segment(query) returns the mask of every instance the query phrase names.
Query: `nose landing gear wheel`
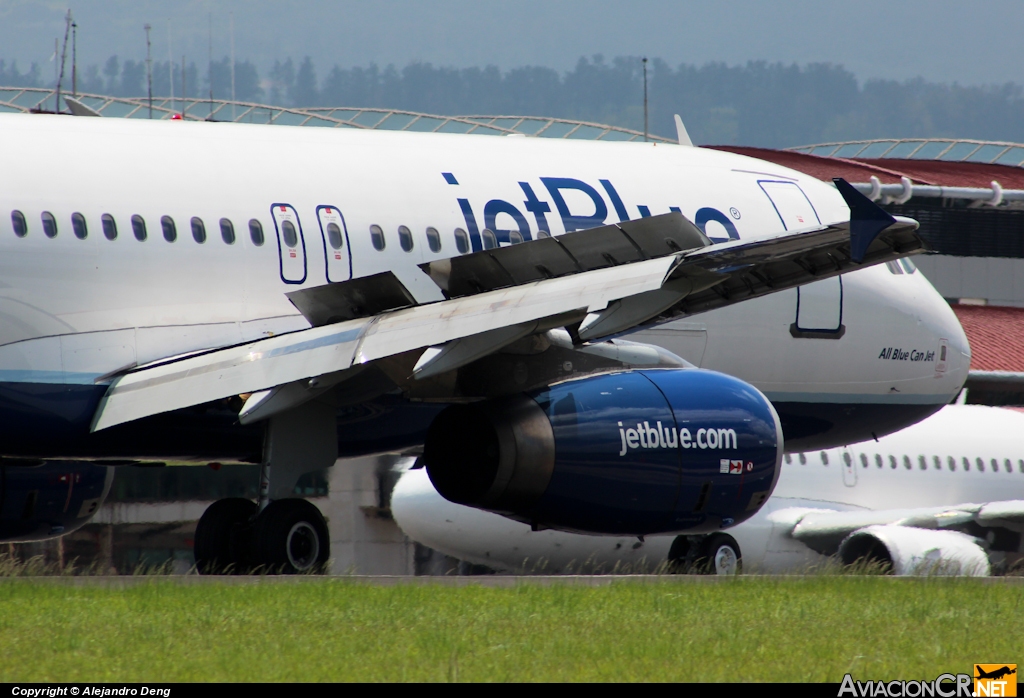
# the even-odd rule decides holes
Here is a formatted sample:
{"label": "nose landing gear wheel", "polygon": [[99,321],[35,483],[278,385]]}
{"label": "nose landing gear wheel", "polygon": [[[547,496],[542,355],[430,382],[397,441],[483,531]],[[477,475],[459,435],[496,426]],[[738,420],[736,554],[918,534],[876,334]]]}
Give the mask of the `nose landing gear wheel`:
{"label": "nose landing gear wheel", "polygon": [[320,571],[329,558],[329,535],[326,523],[318,509],[308,501],[301,499],[284,499],[271,502],[256,519],[253,525],[251,540],[254,562],[262,566],[266,572],[293,574]]}
{"label": "nose landing gear wheel", "polygon": [[246,545],[244,539],[247,525],[257,512],[257,505],[250,500],[238,498],[229,498],[216,501],[207,508],[197,524],[194,539],[194,555],[198,571],[202,574],[236,574],[245,571],[245,559]]}

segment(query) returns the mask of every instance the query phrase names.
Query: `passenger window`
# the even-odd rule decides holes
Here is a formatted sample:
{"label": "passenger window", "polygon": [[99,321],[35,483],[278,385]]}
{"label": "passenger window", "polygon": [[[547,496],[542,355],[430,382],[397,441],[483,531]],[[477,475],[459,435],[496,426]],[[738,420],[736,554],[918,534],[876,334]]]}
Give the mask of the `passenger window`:
{"label": "passenger window", "polygon": [[382,228],[378,225],[375,224],[370,226],[371,241],[374,248],[379,251],[383,251],[385,249],[386,243]]}
{"label": "passenger window", "polygon": [[206,240],[206,235],[205,226],[200,217],[192,217],[190,222],[193,239],[198,243],[203,244]]}
{"label": "passenger window", "polygon": [[23,213],[18,210],[13,210],[11,216],[11,218],[14,231],[17,237],[24,238],[28,232],[26,219]]}
{"label": "passenger window", "polygon": [[167,242],[174,242],[176,239],[176,227],[172,218],[166,215],[161,217],[161,224],[163,236]]}
{"label": "passenger window", "polygon": [[281,228],[282,236],[285,246],[291,248],[296,248],[298,244],[298,236],[294,224],[287,220],[281,222]]}
{"label": "passenger window", "polygon": [[913,274],[917,270],[916,266],[913,261],[909,258],[903,258],[899,260],[907,274]]}
{"label": "passenger window", "polygon": [[843,459],[846,465],[849,466],[852,464],[852,460],[851,456],[849,452],[844,452],[843,455]]}
{"label": "passenger window", "polygon": [[340,227],[335,223],[332,222],[327,225],[327,235],[329,243],[333,249],[340,250],[343,246],[343,236]]}
{"label": "passenger window", "polygon": [[219,225],[223,241],[229,245],[233,245],[236,239],[232,222],[226,218],[220,218]]}
{"label": "passenger window", "polygon": [[254,246],[258,247],[263,245],[265,240],[262,225],[257,219],[251,219],[248,224],[251,240]]}
{"label": "passenger window", "polygon": [[977,457],[975,463],[979,472],[984,472],[985,469],[983,459],[979,457],[978,459]]}
{"label": "passenger window", "polygon": [[1020,473],[1024,474],[1024,460],[1018,460],[1018,469]]}
{"label": "passenger window", "polygon": [[875,455],[875,460],[877,468],[882,468],[883,466],[883,459],[880,453]]}
{"label": "passenger window", "polygon": [[947,460],[947,464],[950,471],[956,471],[956,461],[954,457],[948,455]]}
{"label": "passenger window", "polygon": [[44,233],[48,238],[55,238],[58,233],[57,223],[55,217],[49,211],[44,211],[41,215],[41,219],[43,227]]}
{"label": "passenger window", "polygon": [[511,231],[509,234],[510,244],[518,244],[524,242],[522,234],[518,231]]}
{"label": "passenger window", "polygon": [[498,243],[494,232],[489,229],[485,229],[482,231],[483,249],[493,249],[498,247]]}
{"label": "passenger window", "polygon": [[963,457],[962,460],[962,464],[965,471],[969,471],[970,469],[970,461],[968,457]]}
{"label": "passenger window", "polygon": [[428,227],[426,230],[426,235],[430,251],[435,253],[440,252],[442,244],[440,235],[436,228]]}
{"label": "passenger window", "polygon": [[86,221],[82,213],[74,212],[71,217],[74,235],[81,240],[85,240],[88,234]]}
{"label": "passenger window", "polygon": [[898,262],[894,261],[890,261],[885,263],[885,265],[893,275],[902,275],[903,271]]}
{"label": "passenger window", "polygon": [[1012,464],[1010,460],[1005,458],[1004,463],[1004,468],[1007,473],[1012,473],[1013,471]]}
{"label": "passenger window", "polygon": [[933,455],[933,460],[934,468],[937,470],[941,470],[941,460],[939,456],[935,455],[934,457]]}
{"label": "passenger window", "polygon": [[827,466],[828,464],[828,456],[826,452],[825,451],[821,451],[821,458],[823,465]]}
{"label": "passenger window", "polygon": [[869,464],[867,455],[862,453],[861,455],[860,453],[860,459],[862,464],[862,468],[867,468]]}
{"label": "passenger window", "polygon": [[800,453],[798,457],[801,465],[806,465],[807,461],[806,456],[804,453]]}
{"label": "passenger window", "polygon": [[894,455],[890,455],[889,457],[891,470],[892,469],[896,469],[897,467],[897,460],[895,456]]}
{"label": "passenger window", "polygon": [[997,459],[993,458],[990,461],[993,473],[994,472],[998,472],[998,463]]}
{"label": "passenger window", "polygon": [[115,218],[110,214],[103,214],[101,217],[101,222],[104,235],[107,239],[112,241],[117,238],[117,230]]}
{"label": "passenger window", "polygon": [[468,235],[464,229],[456,228],[454,232],[456,243],[456,247],[459,254],[465,254],[469,251],[470,247]]}
{"label": "passenger window", "polygon": [[546,238],[550,238],[551,236],[549,232],[545,230],[539,230],[537,234],[537,239]]}
{"label": "passenger window", "polygon": [[402,249],[406,252],[412,251],[414,244],[412,233],[408,227],[403,225],[398,228],[399,243]]}
{"label": "passenger window", "polygon": [[927,468],[927,462],[925,456],[921,455],[920,455],[918,461],[919,459],[919,469],[922,470],[926,470]]}
{"label": "passenger window", "polygon": [[135,238],[139,241],[145,241],[147,238],[147,231],[145,221],[142,216],[136,214],[131,217],[132,228]]}
{"label": "passenger window", "polygon": [[910,470],[912,469],[912,466],[911,461],[909,455],[904,455],[903,460],[905,469]]}

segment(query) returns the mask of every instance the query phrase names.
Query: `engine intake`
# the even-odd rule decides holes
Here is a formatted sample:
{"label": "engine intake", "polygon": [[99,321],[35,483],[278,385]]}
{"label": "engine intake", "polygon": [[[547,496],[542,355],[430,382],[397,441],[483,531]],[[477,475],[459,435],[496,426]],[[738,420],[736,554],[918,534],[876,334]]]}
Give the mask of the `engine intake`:
{"label": "engine intake", "polygon": [[433,422],[426,435],[424,457],[429,477],[439,493],[450,501],[500,513],[536,527],[586,532],[639,535],[675,531],[702,532],[727,527],[752,516],[770,495],[778,476],[783,446],[779,420],[769,401],[757,389],[730,376],[696,369],[623,371],[568,381],[532,393],[444,409]]}
{"label": "engine intake", "polygon": [[860,561],[876,562],[888,566],[895,575],[916,575],[989,576],[990,564],[986,553],[971,536],[955,531],[939,531],[894,525],[873,525],[858,530],[850,534],[841,544],[838,552],[843,563],[848,565]]}

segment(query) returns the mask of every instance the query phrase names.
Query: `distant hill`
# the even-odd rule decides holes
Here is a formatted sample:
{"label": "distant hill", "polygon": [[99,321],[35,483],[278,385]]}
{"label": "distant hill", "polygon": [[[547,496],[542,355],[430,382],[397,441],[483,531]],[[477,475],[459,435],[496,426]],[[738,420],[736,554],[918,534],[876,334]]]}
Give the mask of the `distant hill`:
{"label": "distant hill", "polygon": [[[658,58],[648,64],[651,133],[674,136],[673,113],[680,113],[695,143],[785,147],[824,141],[882,137],[953,137],[1024,142],[1024,92],[1018,84],[972,87],[925,82],[922,78],[905,82],[870,80],[861,85],[850,71],[832,64],[788,65],[755,61],[736,67],[718,63],[672,67]],[[639,57],[581,58],[573,69],[561,74],[547,67],[527,66],[502,72],[494,67],[456,69],[415,62],[400,69],[393,66],[339,67],[320,72],[310,59],[277,61],[263,77],[249,60],[235,63],[235,98],[284,106],[351,106],[391,108],[442,114],[538,115],[588,120],[643,130],[643,74]],[[112,57],[102,66],[88,66],[79,72],[79,91],[136,97],[146,93],[145,62]],[[189,96],[208,96],[211,82],[215,98],[231,98],[230,63],[225,57],[211,66],[185,65],[184,88]],[[50,86],[35,64],[26,70],[0,59],[0,85]],[[182,66],[153,62],[153,94],[169,95],[172,76],[176,95],[182,93]]]}

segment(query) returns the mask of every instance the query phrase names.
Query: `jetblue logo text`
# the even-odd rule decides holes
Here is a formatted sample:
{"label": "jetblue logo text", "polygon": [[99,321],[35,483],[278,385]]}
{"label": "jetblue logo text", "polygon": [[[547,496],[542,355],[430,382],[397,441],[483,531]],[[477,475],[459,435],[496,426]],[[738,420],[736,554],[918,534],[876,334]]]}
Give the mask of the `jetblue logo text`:
{"label": "jetblue logo text", "polygon": [[639,449],[674,448],[720,449],[738,448],[737,434],[734,429],[718,428],[701,428],[693,432],[686,428],[664,427],[659,420],[653,427],[647,421],[637,424],[635,428],[624,428],[623,423],[618,423],[621,442],[620,456],[624,456],[631,450]]}

